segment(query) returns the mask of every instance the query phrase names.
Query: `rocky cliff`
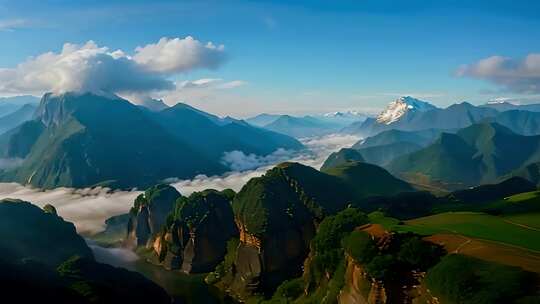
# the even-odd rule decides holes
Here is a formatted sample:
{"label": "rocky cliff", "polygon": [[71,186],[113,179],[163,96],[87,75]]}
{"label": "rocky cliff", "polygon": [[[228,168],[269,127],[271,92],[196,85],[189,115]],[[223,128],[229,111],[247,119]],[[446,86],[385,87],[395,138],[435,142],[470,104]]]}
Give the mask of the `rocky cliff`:
{"label": "rocky cliff", "polygon": [[270,294],[286,279],[298,277],[302,274],[303,262],[309,251],[309,245],[315,234],[317,224],[325,216],[343,208],[350,198],[337,190],[344,187],[340,180],[309,167],[294,163],[284,163],[267,172],[263,177],[251,179],[236,196],[233,202],[233,208],[240,239],[233,266],[223,285],[242,299],[255,294]]}
{"label": "rocky cliff", "polygon": [[173,187],[168,185],[160,184],[148,189],[142,194],[137,197],[130,212],[130,218],[128,223],[128,227],[126,243],[127,246],[133,248],[140,246],[144,246],[151,245],[152,237],[157,234],[165,223],[167,217],[174,207],[176,200],[182,195]]}
{"label": "rocky cliff", "polygon": [[230,203],[230,191],[220,192],[213,190],[206,190],[202,192],[196,192],[187,197],[178,197],[175,209],[169,215],[166,224],[158,234],[154,236],[151,246],[161,264],[168,269],[178,269],[186,273],[202,273],[212,271],[223,259],[226,253],[227,241],[238,234],[234,221],[233,213]]}

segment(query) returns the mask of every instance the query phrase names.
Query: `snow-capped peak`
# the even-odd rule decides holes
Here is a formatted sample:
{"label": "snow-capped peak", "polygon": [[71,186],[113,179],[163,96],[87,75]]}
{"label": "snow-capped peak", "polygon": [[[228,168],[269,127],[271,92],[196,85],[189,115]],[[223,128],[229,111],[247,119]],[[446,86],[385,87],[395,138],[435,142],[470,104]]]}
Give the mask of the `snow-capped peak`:
{"label": "snow-capped peak", "polygon": [[358,116],[362,116],[365,114],[358,112],[360,111],[356,111],[350,110],[352,111],[341,112],[339,111],[327,113],[323,114],[324,117],[330,117],[328,118],[335,117],[345,117]]}
{"label": "snow-capped peak", "polygon": [[513,105],[517,105],[519,104],[510,101],[506,99],[494,99],[487,102],[488,105],[492,105],[505,104]]}
{"label": "snow-capped peak", "polygon": [[426,111],[437,108],[436,107],[427,102],[422,101],[409,96],[403,96],[405,97],[400,97],[388,105],[385,110],[380,113],[377,117],[377,123],[389,124],[393,123],[399,120],[405,114],[410,111]]}

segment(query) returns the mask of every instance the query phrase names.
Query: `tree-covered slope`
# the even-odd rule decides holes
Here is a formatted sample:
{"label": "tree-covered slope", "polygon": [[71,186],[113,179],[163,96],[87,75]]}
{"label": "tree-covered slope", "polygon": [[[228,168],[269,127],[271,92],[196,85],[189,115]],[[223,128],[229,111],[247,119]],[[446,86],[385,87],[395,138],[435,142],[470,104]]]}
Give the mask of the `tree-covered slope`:
{"label": "tree-covered slope", "polygon": [[357,151],[353,149],[349,148],[341,148],[338,152],[334,152],[330,154],[321,167],[321,172],[329,169],[346,163],[352,161],[364,161],[363,156]]}
{"label": "tree-covered slope", "polygon": [[25,104],[20,108],[15,111],[4,116],[0,116],[0,134],[5,132],[21,124],[26,121],[31,120],[37,107],[36,105],[32,104]]}
{"label": "tree-covered slope", "polygon": [[393,195],[402,192],[406,192],[414,190],[408,183],[393,176],[386,170],[378,166],[366,163],[355,161],[357,162],[349,162],[329,169],[324,171],[326,173],[337,177],[346,183],[350,191],[354,196],[355,199],[362,199],[370,196]]}
{"label": "tree-covered slope", "polygon": [[2,252],[0,259],[0,280],[2,284],[2,299],[13,300],[19,303],[117,303],[121,302],[136,303],[170,303],[171,299],[160,287],[146,279],[140,274],[96,262],[92,252],[82,237],[76,233],[74,225],[65,221],[55,213],[53,208],[47,207],[49,211],[45,211],[27,202],[15,200],[1,200],[0,205],[0,248]]}
{"label": "tree-covered slope", "polygon": [[501,177],[540,158],[540,136],[524,136],[516,134],[504,127],[494,123],[483,123],[474,125],[461,130],[456,134],[443,133],[435,143],[419,151],[398,158],[389,164],[390,171],[401,175],[420,175],[425,176],[432,181],[441,181],[452,187],[462,188],[496,181]]}
{"label": "tree-covered slope", "polygon": [[287,115],[283,115],[274,121],[264,126],[265,129],[284,134],[298,138],[305,137],[323,135],[332,133],[338,131],[342,126],[338,124],[316,118],[311,116],[297,117]]}
{"label": "tree-covered slope", "polygon": [[511,110],[498,114],[493,120],[497,123],[502,125],[508,128],[514,132],[523,135],[536,135],[540,134],[540,112],[534,112],[519,110]]}
{"label": "tree-covered slope", "polygon": [[[200,173],[213,174],[222,172],[226,169],[217,160],[206,157],[187,144],[176,138],[150,119],[137,107],[122,99],[105,97],[89,94],[81,94],[69,93],[57,96],[49,94],[44,96],[38,109],[36,121],[40,121],[45,128],[30,149],[23,164],[17,169],[3,173],[3,179],[46,188],[61,186],[82,187],[105,183],[121,188],[140,187],[153,184],[164,178],[173,177],[187,178]],[[8,139],[18,137],[24,140],[40,132],[30,132],[25,128],[21,128]],[[28,150],[29,143],[24,141],[23,147]]]}
{"label": "tree-covered slope", "polygon": [[86,244],[83,238],[77,235],[74,225],[53,214],[46,213],[38,207],[27,202],[16,200],[11,200],[7,199],[0,201],[0,247],[2,251],[2,258],[11,261],[18,260],[22,257],[26,258],[30,258],[38,262],[51,266],[56,266],[73,255],[77,255],[83,257],[93,258],[93,254]]}
{"label": "tree-covered slope", "polygon": [[184,104],[180,103],[172,107],[156,113],[148,113],[153,120],[181,141],[186,143],[210,158],[219,159],[222,157],[224,152],[238,150],[247,154],[251,153],[259,155],[267,155],[281,148],[289,150],[294,150],[302,148],[302,145],[296,140],[288,136],[256,127],[250,125],[242,121],[229,118],[222,118],[206,113]]}
{"label": "tree-covered slope", "polygon": [[382,146],[392,144],[404,142],[411,143],[424,147],[433,142],[443,131],[439,129],[431,129],[415,131],[406,131],[395,129],[391,129],[359,141],[352,146],[353,149],[362,149],[370,147],[378,146]]}
{"label": "tree-covered slope", "polygon": [[381,166],[385,166],[397,157],[417,151],[435,141],[437,138],[444,131],[437,129],[431,129],[415,131],[406,131],[394,129],[391,129],[359,141],[352,146],[352,148],[357,150],[362,156],[366,162]]}

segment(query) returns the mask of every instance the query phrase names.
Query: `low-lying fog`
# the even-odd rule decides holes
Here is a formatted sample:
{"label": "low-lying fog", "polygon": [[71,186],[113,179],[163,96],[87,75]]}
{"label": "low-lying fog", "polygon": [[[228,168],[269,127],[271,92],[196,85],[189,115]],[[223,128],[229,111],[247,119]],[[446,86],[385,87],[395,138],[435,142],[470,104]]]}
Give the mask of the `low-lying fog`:
{"label": "low-lying fog", "polygon": [[[107,188],[92,188],[78,189],[61,187],[51,190],[43,190],[24,186],[14,183],[0,183],[0,199],[7,198],[14,198],[28,201],[40,206],[51,204],[55,206],[60,216],[69,221],[74,223],[79,233],[87,235],[101,231],[104,227],[104,221],[112,216],[128,212],[136,196],[140,194],[140,191],[113,191]],[[322,164],[329,154],[344,147],[349,147],[360,139],[351,135],[339,135],[335,134],[322,137],[307,138],[300,141],[307,147],[307,151],[293,153],[283,150],[279,150],[268,156],[247,155],[239,151],[233,151],[225,154],[222,161],[230,167],[232,171],[221,176],[198,176],[191,180],[167,179],[169,183],[175,187],[184,195],[188,195],[193,192],[211,188],[219,190],[231,188],[237,191],[251,178],[259,176],[277,163],[285,161],[295,161],[319,169]]]}

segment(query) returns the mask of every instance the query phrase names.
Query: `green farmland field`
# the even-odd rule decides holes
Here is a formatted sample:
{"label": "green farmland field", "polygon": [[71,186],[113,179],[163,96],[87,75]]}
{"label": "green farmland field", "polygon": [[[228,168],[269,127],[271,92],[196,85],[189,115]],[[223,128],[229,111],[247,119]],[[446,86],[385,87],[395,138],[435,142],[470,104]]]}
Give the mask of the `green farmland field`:
{"label": "green farmland field", "polygon": [[540,219],[539,214],[528,214],[514,215],[508,218],[489,215],[488,214],[473,212],[448,212],[411,220],[405,222],[405,225],[399,225],[395,226],[394,230],[415,232],[420,234],[427,235],[439,233],[452,233],[459,234],[475,238],[489,240],[526,248],[536,251],[540,251],[540,231],[532,227],[527,227],[527,223],[538,223]]}

